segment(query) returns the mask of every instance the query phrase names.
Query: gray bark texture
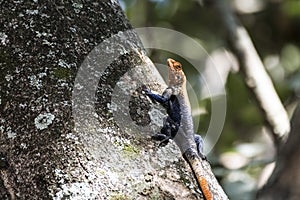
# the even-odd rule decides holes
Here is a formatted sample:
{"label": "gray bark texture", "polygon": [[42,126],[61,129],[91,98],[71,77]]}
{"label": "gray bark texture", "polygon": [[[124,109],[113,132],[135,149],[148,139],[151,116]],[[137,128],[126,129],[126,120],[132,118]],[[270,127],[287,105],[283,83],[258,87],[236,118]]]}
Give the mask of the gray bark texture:
{"label": "gray bark texture", "polygon": [[146,56],[139,39],[126,18],[117,1],[113,0],[91,1],[0,1],[0,113],[0,199],[199,199],[199,192],[188,167],[181,157],[180,151],[172,142],[167,147],[159,148],[148,136],[158,130],[161,122],[159,107],[154,108],[147,98],[140,93],[139,86],[144,83],[149,84],[157,91],[162,91],[164,84],[151,62]]}

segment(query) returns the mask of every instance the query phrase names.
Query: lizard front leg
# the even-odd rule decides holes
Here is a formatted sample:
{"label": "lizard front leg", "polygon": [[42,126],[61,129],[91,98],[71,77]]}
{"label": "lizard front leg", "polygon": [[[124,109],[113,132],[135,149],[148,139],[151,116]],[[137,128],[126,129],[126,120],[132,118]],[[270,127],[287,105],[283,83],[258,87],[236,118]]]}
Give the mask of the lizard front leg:
{"label": "lizard front leg", "polygon": [[162,95],[156,94],[152,92],[149,88],[146,88],[148,87],[144,85],[143,84],[142,89],[145,93],[150,99],[155,101],[163,105],[166,105],[170,99],[170,98],[172,94],[172,90],[171,88],[167,88],[163,93]]}
{"label": "lizard front leg", "polygon": [[145,86],[143,86],[143,90],[148,97],[152,100],[157,102],[164,106],[167,110],[168,116],[164,121],[163,127],[162,127],[161,131],[153,136],[152,135],[152,139],[160,141],[160,145],[158,146],[164,146],[168,144],[169,140],[174,138],[176,135],[179,129],[181,119],[180,112],[180,107],[178,103],[177,99],[173,94],[172,96],[173,90],[172,88],[166,88],[162,95],[159,95],[154,93],[149,89]]}

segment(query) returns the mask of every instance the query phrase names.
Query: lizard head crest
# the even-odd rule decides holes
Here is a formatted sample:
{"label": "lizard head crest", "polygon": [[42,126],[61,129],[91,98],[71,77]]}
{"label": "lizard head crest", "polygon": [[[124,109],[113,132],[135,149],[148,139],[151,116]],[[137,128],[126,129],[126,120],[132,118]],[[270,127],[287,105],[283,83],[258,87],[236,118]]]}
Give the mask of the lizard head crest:
{"label": "lizard head crest", "polygon": [[183,85],[184,84],[186,80],[184,72],[183,72],[181,63],[178,62],[170,58],[167,61],[167,63],[169,67],[169,86]]}

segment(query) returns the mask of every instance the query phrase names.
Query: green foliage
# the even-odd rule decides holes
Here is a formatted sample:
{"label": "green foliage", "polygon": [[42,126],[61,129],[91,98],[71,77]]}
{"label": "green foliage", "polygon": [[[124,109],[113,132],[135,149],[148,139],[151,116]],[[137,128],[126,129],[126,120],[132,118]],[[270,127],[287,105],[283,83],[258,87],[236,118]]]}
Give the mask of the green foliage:
{"label": "green foliage", "polygon": [[292,17],[300,17],[300,2],[297,0],[287,0],[283,2],[283,9],[286,14]]}
{"label": "green foliage", "polygon": [[292,44],[288,44],[284,46],[281,51],[281,61],[282,65],[285,69],[285,72],[289,74],[293,73],[297,70],[299,70],[300,66],[300,51],[298,47]]}

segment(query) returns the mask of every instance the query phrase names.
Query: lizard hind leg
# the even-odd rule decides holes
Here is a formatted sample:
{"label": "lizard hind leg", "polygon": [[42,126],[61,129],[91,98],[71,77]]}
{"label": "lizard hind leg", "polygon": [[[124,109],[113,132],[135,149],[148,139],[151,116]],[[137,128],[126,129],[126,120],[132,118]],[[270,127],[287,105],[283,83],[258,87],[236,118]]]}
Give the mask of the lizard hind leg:
{"label": "lizard hind leg", "polygon": [[169,136],[168,136],[160,142],[159,147],[163,147],[167,145],[168,144],[171,137]]}
{"label": "lizard hind leg", "polygon": [[164,140],[167,136],[164,134],[158,133],[156,134],[151,137],[153,140],[160,141]]}
{"label": "lizard hind leg", "polygon": [[204,146],[204,142],[201,136],[196,134],[195,133],[194,138],[196,145],[198,153],[198,155],[199,155],[201,159],[206,160],[207,160],[207,158],[204,153],[203,146]]}
{"label": "lizard hind leg", "polygon": [[152,138],[153,140],[160,141],[159,147],[162,147],[167,145],[169,141],[170,138],[171,137],[164,134],[158,133],[152,136]]}
{"label": "lizard hind leg", "polygon": [[172,125],[173,125],[172,121],[168,116],[164,121],[162,129],[161,128],[160,133],[158,133],[152,136],[152,140],[153,139],[157,141],[160,141],[159,147],[161,147],[166,146],[169,142],[169,140],[173,138],[172,135],[173,128]]}

